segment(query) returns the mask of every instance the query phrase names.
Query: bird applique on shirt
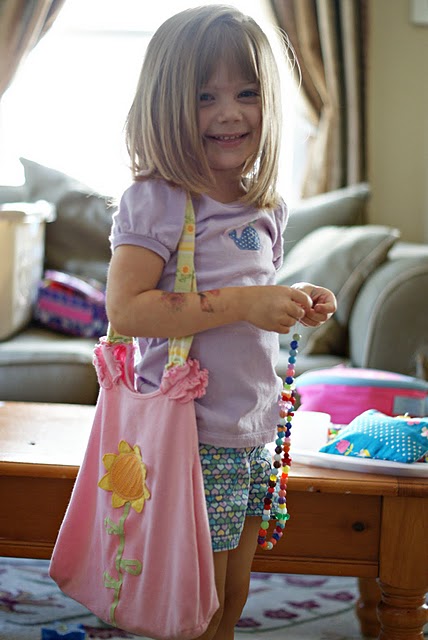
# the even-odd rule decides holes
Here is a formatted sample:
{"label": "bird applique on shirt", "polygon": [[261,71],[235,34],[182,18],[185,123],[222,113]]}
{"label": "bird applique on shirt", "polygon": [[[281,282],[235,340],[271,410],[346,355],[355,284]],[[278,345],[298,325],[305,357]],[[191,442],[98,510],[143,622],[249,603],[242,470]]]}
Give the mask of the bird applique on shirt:
{"label": "bird applique on shirt", "polygon": [[228,235],[234,242],[237,247],[241,250],[258,250],[261,248],[261,244],[259,236],[255,228],[251,224],[244,228],[239,238],[236,230],[231,231]]}

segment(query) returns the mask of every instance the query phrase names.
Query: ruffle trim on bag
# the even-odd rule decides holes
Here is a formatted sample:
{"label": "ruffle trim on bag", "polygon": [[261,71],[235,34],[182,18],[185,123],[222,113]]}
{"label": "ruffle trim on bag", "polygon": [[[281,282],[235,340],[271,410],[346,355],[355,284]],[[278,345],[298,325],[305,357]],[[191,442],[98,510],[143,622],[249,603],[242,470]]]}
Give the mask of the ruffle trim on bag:
{"label": "ruffle trim on bag", "polygon": [[175,365],[165,370],[162,379],[160,389],[163,394],[181,403],[185,403],[205,395],[209,376],[207,369],[201,369],[198,360],[189,358],[183,365]]}
{"label": "ruffle trim on bag", "polygon": [[133,343],[119,343],[109,342],[105,336],[100,338],[99,342],[94,349],[93,363],[95,368],[100,386],[106,389],[110,389],[115,385],[122,381],[125,385],[133,390],[134,352],[135,347]]}

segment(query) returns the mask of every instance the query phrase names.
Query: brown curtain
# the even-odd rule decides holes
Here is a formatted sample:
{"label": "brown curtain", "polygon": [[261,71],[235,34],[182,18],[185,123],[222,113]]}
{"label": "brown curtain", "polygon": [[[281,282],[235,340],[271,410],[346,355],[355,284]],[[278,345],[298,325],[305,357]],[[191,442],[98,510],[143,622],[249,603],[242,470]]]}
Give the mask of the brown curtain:
{"label": "brown curtain", "polygon": [[17,70],[20,63],[48,30],[56,18],[65,0],[0,0],[0,99],[10,84]]}
{"label": "brown curtain", "polygon": [[301,195],[307,197],[363,181],[366,177],[365,141],[366,134],[365,103],[365,54],[367,41],[366,30],[366,0],[270,0],[278,24],[286,33],[298,60],[301,73],[301,91],[306,103],[308,115],[315,131],[309,142],[308,160]]}

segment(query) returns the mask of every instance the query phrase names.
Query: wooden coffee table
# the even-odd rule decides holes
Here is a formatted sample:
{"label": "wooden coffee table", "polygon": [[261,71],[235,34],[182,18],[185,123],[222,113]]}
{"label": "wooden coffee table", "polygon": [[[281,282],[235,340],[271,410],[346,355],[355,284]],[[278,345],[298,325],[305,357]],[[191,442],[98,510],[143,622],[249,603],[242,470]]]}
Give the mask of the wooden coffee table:
{"label": "wooden coffee table", "polygon": [[[384,640],[422,640],[427,611],[424,603],[428,585],[428,481],[424,478],[412,478],[349,472],[305,466],[294,463],[289,481],[288,504],[291,517],[282,540],[271,552],[257,551],[253,567],[255,571],[305,574],[354,576],[359,578],[361,596],[356,608],[363,633]],[[94,410],[91,406],[22,403],[0,403],[0,556],[49,558],[64,514],[89,435]]]}

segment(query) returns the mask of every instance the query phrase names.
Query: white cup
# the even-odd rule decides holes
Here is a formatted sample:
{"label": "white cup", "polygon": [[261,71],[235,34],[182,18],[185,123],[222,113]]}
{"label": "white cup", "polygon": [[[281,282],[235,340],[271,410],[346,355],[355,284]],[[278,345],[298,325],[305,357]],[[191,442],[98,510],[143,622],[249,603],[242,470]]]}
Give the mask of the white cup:
{"label": "white cup", "polygon": [[293,449],[317,451],[328,442],[328,431],[331,425],[331,415],[321,412],[296,410],[295,414],[292,420],[291,437],[291,456]]}

